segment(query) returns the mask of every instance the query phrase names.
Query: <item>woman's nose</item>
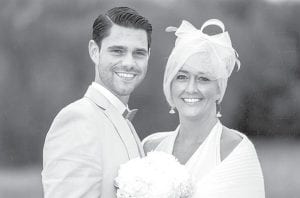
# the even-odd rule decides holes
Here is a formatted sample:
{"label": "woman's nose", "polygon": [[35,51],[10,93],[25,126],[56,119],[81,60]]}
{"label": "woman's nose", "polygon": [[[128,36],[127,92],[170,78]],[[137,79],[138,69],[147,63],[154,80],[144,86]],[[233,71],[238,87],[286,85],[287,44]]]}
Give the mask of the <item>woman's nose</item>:
{"label": "woman's nose", "polygon": [[190,78],[186,87],[186,92],[191,93],[195,93],[197,90],[197,88],[195,80],[192,78]]}

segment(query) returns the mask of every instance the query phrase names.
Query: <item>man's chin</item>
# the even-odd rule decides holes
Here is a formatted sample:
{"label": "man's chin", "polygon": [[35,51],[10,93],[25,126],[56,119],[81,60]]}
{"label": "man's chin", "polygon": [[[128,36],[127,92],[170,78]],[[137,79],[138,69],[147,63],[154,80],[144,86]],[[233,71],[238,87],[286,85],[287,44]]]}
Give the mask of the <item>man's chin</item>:
{"label": "man's chin", "polygon": [[118,90],[118,93],[123,96],[130,95],[135,89],[138,85],[137,83],[125,83],[127,84],[122,84],[122,86],[118,86],[118,89],[115,90]]}
{"label": "man's chin", "polygon": [[122,97],[130,96],[130,95],[134,90],[135,87],[131,88],[126,87],[128,88],[124,89],[118,89],[117,94]]}

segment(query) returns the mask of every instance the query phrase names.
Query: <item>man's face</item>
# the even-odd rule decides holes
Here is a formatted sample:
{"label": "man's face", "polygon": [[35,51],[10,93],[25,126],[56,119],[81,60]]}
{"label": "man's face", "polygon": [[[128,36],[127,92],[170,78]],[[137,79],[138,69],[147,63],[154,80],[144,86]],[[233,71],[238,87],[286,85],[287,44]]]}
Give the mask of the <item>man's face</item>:
{"label": "man's face", "polygon": [[129,96],[134,89],[139,85],[146,75],[149,55],[148,46],[147,35],[145,30],[140,29],[136,29],[119,26],[115,24],[111,27],[109,36],[105,37],[102,41],[100,50],[99,55],[99,64],[97,65],[99,74],[100,81],[99,83],[103,85],[113,93],[119,97]]}

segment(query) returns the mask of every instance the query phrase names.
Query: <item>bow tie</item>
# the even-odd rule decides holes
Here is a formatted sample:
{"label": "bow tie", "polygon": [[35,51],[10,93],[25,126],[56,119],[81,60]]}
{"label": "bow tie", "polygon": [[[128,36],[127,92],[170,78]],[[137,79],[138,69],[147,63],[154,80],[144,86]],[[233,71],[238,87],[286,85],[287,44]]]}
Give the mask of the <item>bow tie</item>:
{"label": "bow tie", "polygon": [[132,121],[134,117],[138,110],[139,109],[134,109],[130,110],[126,109],[125,110],[122,115],[123,115],[124,118],[130,120],[128,121]]}

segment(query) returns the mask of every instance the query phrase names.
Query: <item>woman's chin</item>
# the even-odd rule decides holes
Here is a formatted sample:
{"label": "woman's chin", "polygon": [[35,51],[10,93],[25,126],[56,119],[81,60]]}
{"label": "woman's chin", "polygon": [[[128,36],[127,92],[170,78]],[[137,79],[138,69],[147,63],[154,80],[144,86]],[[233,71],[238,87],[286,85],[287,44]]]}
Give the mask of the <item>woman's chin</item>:
{"label": "woman's chin", "polygon": [[193,110],[184,110],[178,113],[182,114],[180,115],[182,116],[189,119],[198,119],[204,116],[204,115],[201,111],[192,109]]}

